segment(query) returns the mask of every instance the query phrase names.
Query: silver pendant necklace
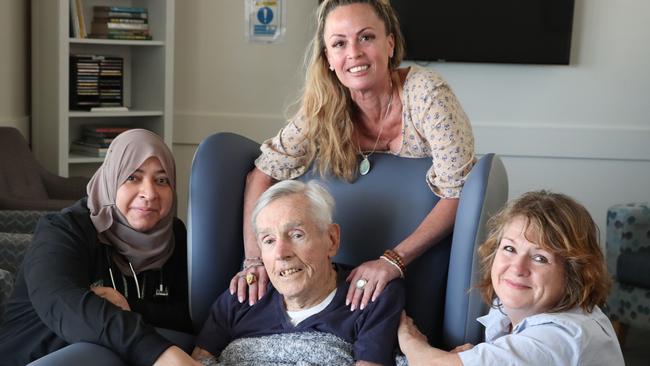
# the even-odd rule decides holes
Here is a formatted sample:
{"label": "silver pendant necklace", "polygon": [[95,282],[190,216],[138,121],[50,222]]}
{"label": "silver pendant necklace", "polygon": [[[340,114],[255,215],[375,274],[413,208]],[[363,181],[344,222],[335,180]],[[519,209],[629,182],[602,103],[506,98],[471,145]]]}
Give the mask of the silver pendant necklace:
{"label": "silver pendant necklace", "polygon": [[[371,166],[370,162],[368,158],[375,152],[377,146],[383,131],[384,124],[382,123],[376,140],[372,150],[369,153],[365,154],[363,152],[360,148],[360,144],[358,144],[358,150],[362,158],[362,160],[359,165],[359,173],[363,176],[369,173]],[[392,79],[391,77],[390,86],[390,92],[388,104],[386,111],[382,120],[382,122],[387,118],[390,112],[392,104],[393,96],[393,88]]]}

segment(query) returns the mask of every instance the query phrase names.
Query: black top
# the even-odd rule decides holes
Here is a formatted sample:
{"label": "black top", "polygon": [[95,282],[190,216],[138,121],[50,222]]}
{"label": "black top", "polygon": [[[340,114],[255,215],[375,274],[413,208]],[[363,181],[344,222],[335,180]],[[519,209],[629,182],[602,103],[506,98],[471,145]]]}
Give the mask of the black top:
{"label": "black top", "polygon": [[[85,198],[61,212],[47,215],[40,220],[17,277],[14,291],[7,303],[4,320],[0,327],[0,365],[23,365],[75,342],[88,342],[102,345],[112,350],[131,365],[151,365],[171,343],[156,332],[154,326],[188,332],[192,331],[188,307],[186,228],[180,220],[174,220],[175,248],[173,254],[161,270],[149,270],[137,274],[142,299],[138,299],[136,285],[133,276],[123,276],[115,264],[109,260],[112,248],[98,242],[97,232],[90,219]],[[91,284],[112,287],[114,282],[116,289],[126,297],[132,311],[127,312],[90,292]],[[108,268],[112,269],[113,281]]]}

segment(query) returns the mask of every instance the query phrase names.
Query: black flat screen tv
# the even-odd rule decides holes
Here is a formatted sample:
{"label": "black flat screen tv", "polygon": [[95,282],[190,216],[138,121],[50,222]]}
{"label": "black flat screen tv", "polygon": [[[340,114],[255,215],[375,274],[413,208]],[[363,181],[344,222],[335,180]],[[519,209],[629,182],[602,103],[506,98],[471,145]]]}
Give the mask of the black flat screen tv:
{"label": "black flat screen tv", "polygon": [[442,61],[539,64],[569,64],[574,6],[574,0],[391,0],[392,5],[398,14],[406,42],[406,59],[417,61]]}

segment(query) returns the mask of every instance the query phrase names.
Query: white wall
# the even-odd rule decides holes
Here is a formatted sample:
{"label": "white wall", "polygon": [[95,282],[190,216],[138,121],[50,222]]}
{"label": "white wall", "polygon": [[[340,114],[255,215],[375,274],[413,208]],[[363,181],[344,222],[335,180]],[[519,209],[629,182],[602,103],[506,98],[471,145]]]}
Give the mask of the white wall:
{"label": "white wall", "polygon": [[238,0],[176,1],[175,72],[174,153],[177,159],[179,188],[179,215],[184,218],[187,211],[187,187],[191,161],[198,143],[210,134],[221,131],[234,131],[258,141],[275,134],[285,121],[285,108],[298,97],[304,75],[301,68],[305,49],[312,33],[312,12],[317,6],[317,0],[286,0],[288,29],[283,42],[276,44],[260,44],[247,42],[245,38],[244,1]]}
{"label": "white wall", "polygon": [[10,126],[18,128],[27,139],[29,135],[28,86],[27,74],[29,66],[27,62],[27,28],[27,0],[1,0],[0,5],[0,126]]}
{"label": "white wall", "polygon": [[[650,21],[650,3],[646,0],[576,0],[571,66],[505,65],[457,63],[435,63],[430,65],[450,82],[472,120],[479,153],[494,152],[501,154],[509,174],[511,198],[531,189],[546,188],[572,195],[586,205],[604,232],[606,207],[615,203],[650,199],[650,95]],[[284,121],[284,107],[296,96],[301,83],[301,61],[312,30],[312,13],[317,4],[316,0],[288,0],[288,30],[286,42],[278,45],[256,45],[247,43],[244,38],[243,2],[239,0],[177,2],[175,104],[175,151],[178,160],[181,202],[187,192],[187,176],[196,144],[209,134],[218,131],[238,132],[259,141],[275,133]],[[182,201],[178,208],[184,213],[187,207]]]}
{"label": "white wall", "polygon": [[462,102],[472,121],[479,153],[494,152],[503,155],[510,181],[510,198],[529,190],[545,188],[569,194],[585,204],[604,233],[606,208],[616,203],[650,200],[650,38],[650,3],[646,0],[576,0],[571,61],[569,66],[502,65],[449,63],[431,65],[449,81]]}

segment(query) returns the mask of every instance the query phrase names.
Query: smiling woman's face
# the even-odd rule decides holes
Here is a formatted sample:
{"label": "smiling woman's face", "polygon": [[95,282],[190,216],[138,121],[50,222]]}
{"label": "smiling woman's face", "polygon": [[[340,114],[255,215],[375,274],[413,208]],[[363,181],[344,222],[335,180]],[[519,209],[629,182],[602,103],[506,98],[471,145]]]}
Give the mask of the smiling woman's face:
{"label": "smiling woman's face", "polygon": [[555,306],[563,297],[565,293],[566,276],[563,263],[559,257],[543,249],[537,244],[529,241],[526,237],[526,220],[521,217],[517,217],[506,225],[502,239],[497,249],[491,271],[492,284],[497,295],[503,306],[503,310],[511,319],[515,325],[525,317],[545,312]]}
{"label": "smiling woman's face", "polygon": [[354,91],[362,91],[377,87],[384,88],[389,76],[388,62],[394,51],[394,39],[392,34],[386,34],[386,29],[384,24],[369,4],[353,4],[340,6],[331,11],[326,18],[323,37],[327,59],[342,84]]}
{"label": "smiling woman's face", "polygon": [[116,205],[119,210],[126,218],[131,227],[141,232],[146,232],[153,228],[158,222],[169,214],[173,203],[173,193],[168,176],[162,167],[158,158],[154,157],[150,157],[134,172],[130,175],[124,183],[118,188],[116,196]]}

